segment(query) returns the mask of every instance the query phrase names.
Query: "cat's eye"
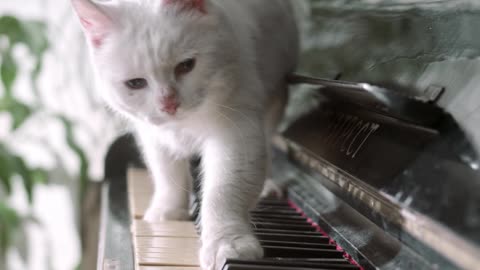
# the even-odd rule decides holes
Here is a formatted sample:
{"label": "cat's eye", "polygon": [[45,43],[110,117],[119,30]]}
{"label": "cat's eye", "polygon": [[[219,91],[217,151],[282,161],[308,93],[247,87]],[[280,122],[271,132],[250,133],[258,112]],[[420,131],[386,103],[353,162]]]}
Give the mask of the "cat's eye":
{"label": "cat's eye", "polygon": [[146,88],[148,85],[148,83],[146,79],[140,78],[134,78],[136,79],[132,79],[125,82],[126,87],[127,87],[132,90],[140,90]]}
{"label": "cat's eye", "polygon": [[175,76],[178,78],[190,72],[194,69],[196,62],[197,61],[193,58],[190,58],[178,64],[175,68]]}

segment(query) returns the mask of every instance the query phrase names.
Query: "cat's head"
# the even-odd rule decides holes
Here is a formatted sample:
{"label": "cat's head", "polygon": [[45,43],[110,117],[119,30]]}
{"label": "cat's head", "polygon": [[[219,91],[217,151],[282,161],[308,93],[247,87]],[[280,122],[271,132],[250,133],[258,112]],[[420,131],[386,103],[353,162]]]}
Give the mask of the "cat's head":
{"label": "cat's head", "polygon": [[111,107],[127,116],[148,121],[155,124],[188,116],[210,100],[210,96],[220,93],[210,93],[207,86],[221,67],[231,61],[226,55],[217,55],[225,50],[224,46],[232,46],[219,25],[219,18],[214,14],[213,7],[208,0],[116,0],[97,2],[89,0],[71,0],[79,18],[91,50],[96,71],[104,98]]}

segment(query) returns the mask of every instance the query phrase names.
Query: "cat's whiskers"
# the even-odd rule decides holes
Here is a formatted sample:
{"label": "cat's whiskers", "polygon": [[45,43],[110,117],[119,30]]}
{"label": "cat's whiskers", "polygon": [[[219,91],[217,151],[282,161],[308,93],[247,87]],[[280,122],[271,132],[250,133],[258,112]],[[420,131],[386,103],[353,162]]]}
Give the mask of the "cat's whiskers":
{"label": "cat's whiskers", "polygon": [[180,185],[175,181],[174,180],[172,177],[169,177],[166,179],[182,190],[188,193],[190,193],[190,192],[187,188]]}
{"label": "cat's whiskers", "polygon": [[[255,123],[246,115],[242,112],[231,107],[224,105],[208,100],[206,101],[208,102],[215,106],[228,109],[239,114],[239,115],[247,120],[252,125],[252,129],[256,127]],[[242,143],[245,148],[242,149],[248,149],[245,137],[242,132],[242,131],[238,125],[230,118],[225,115],[218,110],[215,110],[215,112],[222,116],[234,125],[239,132],[239,135],[240,133],[242,139]],[[245,157],[245,153],[243,153],[243,159],[246,160]]]}
{"label": "cat's whiskers", "polygon": [[239,114],[241,116],[245,118],[252,126],[254,129],[257,126],[254,121],[250,118],[244,113],[232,107],[216,103],[212,101],[208,101],[211,103],[215,105],[223,108],[228,109]]}
{"label": "cat's whiskers", "polygon": [[[190,193],[190,190],[189,190],[185,187],[181,185],[178,184],[172,177],[168,176],[167,179],[167,181],[171,182],[173,185],[188,193]],[[172,160],[171,163],[173,163]]]}

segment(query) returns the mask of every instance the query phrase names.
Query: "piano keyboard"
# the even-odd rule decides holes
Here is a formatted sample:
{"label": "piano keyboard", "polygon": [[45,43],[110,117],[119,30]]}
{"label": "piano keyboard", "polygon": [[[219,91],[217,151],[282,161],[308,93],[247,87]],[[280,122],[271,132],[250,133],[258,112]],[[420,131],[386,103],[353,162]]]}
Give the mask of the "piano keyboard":
{"label": "piano keyboard", "polygon": [[[222,270],[316,270],[342,269],[355,270],[362,269],[315,224],[290,202],[286,200],[272,199],[266,199],[261,201],[251,213],[253,230],[264,249],[265,259],[251,261],[237,260],[228,260]],[[147,172],[143,170],[131,169],[128,174],[128,192],[130,211],[132,219],[131,228],[134,247],[136,270],[175,270],[179,269],[192,270],[200,269],[198,256],[199,244],[200,217],[199,213],[200,202],[195,200],[191,209],[193,221],[189,222],[168,221],[151,224],[141,221],[152,195],[153,188]]]}

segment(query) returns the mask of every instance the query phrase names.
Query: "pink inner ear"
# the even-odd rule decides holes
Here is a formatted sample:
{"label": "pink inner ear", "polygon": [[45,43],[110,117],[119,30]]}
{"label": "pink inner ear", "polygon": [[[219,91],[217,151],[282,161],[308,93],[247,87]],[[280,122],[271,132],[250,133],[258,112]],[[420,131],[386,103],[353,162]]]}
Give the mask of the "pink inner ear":
{"label": "pink inner ear", "polygon": [[182,9],[187,10],[197,10],[201,12],[206,14],[207,13],[205,7],[205,0],[164,0],[164,4],[168,5],[169,4],[177,4],[182,6]]}
{"label": "pink inner ear", "polygon": [[72,2],[75,9],[79,17],[81,23],[83,27],[85,33],[87,37],[91,41],[93,46],[97,48],[101,46],[105,38],[110,31],[112,24],[110,18],[105,14],[94,4],[88,0],[73,0]]}
{"label": "pink inner ear", "polygon": [[80,21],[86,32],[88,37],[92,43],[92,44],[95,48],[99,48],[101,46],[106,35],[106,32],[101,31],[101,27],[95,26],[95,24],[91,22],[84,18],[80,18]]}
{"label": "pink inner ear", "polygon": [[104,37],[100,36],[95,36],[97,37],[91,37],[91,41],[94,47],[97,48],[101,47],[102,43],[103,43]]}

